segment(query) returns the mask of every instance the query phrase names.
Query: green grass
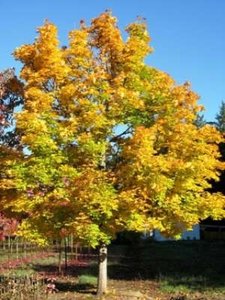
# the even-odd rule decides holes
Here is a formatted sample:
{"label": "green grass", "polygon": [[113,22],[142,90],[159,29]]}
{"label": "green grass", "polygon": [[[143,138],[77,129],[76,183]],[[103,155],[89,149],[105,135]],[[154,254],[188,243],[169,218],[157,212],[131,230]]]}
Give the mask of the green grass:
{"label": "green grass", "polygon": [[29,268],[19,268],[15,269],[9,270],[4,273],[4,276],[7,277],[14,276],[12,277],[20,278],[29,277],[36,274],[36,273],[33,269]]}
{"label": "green grass", "polygon": [[90,275],[86,274],[88,275],[82,275],[78,277],[78,284],[81,285],[96,286],[97,284],[97,277]]}

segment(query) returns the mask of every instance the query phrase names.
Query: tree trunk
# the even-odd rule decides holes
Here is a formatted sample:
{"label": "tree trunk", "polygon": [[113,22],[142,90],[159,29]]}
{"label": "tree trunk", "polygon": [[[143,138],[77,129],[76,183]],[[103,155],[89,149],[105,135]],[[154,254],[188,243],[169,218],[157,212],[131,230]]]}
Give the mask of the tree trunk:
{"label": "tree trunk", "polygon": [[61,239],[58,244],[58,248],[59,246],[58,251],[59,251],[58,254],[59,252],[58,263],[58,271],[59,275],[62,275],[62,244]]}
{"label": "tree trunk", "polygon": [[16,257],[18,260],[19,256],[19,241],[17,236],[16,238]]}
{"label": "tree trunk", "polygon": [[65,274],[67,272],[68,266],[68,245],[67,241],[68,243],[66,236],[64,239],[64,246],[65,260],[64,267],[65,265]]}
{"label": "tree trunk", "polygon": [[99,251],[99,270],[98,279],[97,296],[100,297],[107,292],[107,248],[104,244],[100,246]]}
{"label": "tree trunk", "polygon": [[74,242],[73,235],[71,235],[70,241],[71,253],[72,258],[73,257],[74,251]]}

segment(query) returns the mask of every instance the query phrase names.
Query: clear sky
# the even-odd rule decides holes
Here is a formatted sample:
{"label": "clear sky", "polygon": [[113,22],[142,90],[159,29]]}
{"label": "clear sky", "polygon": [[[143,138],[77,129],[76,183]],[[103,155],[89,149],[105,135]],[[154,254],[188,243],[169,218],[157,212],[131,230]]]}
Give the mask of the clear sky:
{"label": "clear sky", "polygon": [[36,35],[36,28],[41,25],[46,18],[58,25],[60,39],[64,46],[67,42],[67,33],[72,29],[78,27],[80,19],[85,19],[87,23],[106,9],[111,9],[113,13],[119,20],[119,26],[122,30],[138,16],[146,17],[151,36],[154,53],[147,59],[147,63],[172,75],[177,82],[181,83],[188,80],[192,83],[192,87],[201,97],[200,103],[206,107],[205,117],[208,121],[212,121],[219,109],[222,100],[225,100],[225,0],[100,0],[19,0],[0,0],[0,70],[15,66],[18,73],[20,65],[15,62],[11,54],[16,47],[26,43],[32,43]]}

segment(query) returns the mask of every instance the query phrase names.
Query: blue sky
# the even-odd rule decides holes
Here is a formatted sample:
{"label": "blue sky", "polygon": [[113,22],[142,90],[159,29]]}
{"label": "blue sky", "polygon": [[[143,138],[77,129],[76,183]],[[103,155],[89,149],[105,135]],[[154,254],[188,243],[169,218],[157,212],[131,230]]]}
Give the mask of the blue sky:
{"label": "blue sky", "polygon": [[36,28],[42,24],[46,18],[58,25],[60,39],[63,45],[67,43],[67,33],[72,29],[78,27],[80,19],[84,19],[88,22],[106,9],[112,9],[113,14],[118,18],[119,26],[122,30],[138,16],[146,17],[151,36],[154,52],[147,60],[148,64],[167,72],[179,83],[189,80],[193,88],[201,97],[200,103],[206,107],[205,117],[208,121],[212,121],[218,111],[222,100],[225,100],[225,0],[219,0],[104,0],[39,0],[33,1],[27,0],[13,1],[0,0],[0,70],[15,66],[18,73],[20,65],[14,61],[11,54],[15,48],[25,43],[32,43],[36,35]]}

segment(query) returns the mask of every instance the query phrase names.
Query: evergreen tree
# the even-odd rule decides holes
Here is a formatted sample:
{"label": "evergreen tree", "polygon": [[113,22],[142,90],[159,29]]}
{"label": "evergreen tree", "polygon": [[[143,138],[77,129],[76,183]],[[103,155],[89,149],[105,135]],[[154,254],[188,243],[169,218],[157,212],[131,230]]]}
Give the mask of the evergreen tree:
{"label": "evergreen tree", "polygon": [[222,101],[219,112],[216,116],[216,126],[219,131],[223,133],[225,133],[225,102],[223,101]]}
{"label": "evergreen tree", "polygon": [[[225,103],[223,100],[217,114],[215,118],[216,120],[216,122],[214,123],[217,129],[225,136]],[[212,191],[215,192],[222,192],[225,196],[225,171],[222,171],[219,178],[219,181],[214,181],[212,185]],[[225,144],[223,140],[220,144],[219,142],[219,148],[221,156],[221,161],[225,162]]]}
{"label": "evergreen tree", "polygon": [[207,122],[206,121],[203,114],[197,113],[196,118],[194,122],[195,125],[199,128],[204,127],[202,126],[206,125]]}

